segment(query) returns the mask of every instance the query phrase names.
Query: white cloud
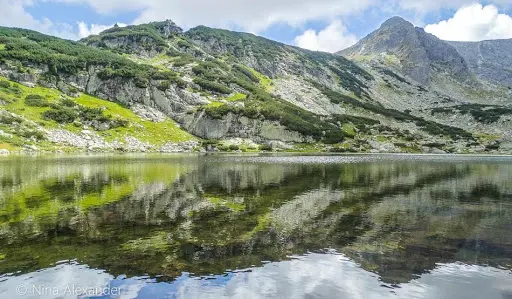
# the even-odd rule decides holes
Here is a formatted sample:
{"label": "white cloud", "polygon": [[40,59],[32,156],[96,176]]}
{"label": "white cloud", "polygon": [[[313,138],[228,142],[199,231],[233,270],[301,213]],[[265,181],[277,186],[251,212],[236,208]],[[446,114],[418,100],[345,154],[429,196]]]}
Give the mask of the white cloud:
{"label": "white cloud", "polygon": [[[443,8],[448,9],[456,9],[465,6],[474,4],[479,2],[476,0],[396,0],[399,9],[408,10],[412,10],[416,12],[421,15],[431,12],[435,12]],[[488,3],[500,6],[512,6],[510,0],[489,0]]]}
{"label": "white cloud", "polygon": [[512,38],[512,17],[505,14],[500,14],[497,7],[493,5],[482,6],[481,4],[473,4],[459,9],[452,18],[440,22],[436,24],[430,24],[425,27],[425,31],[431,33],[444,40],[465,41],[477,41],[491,39],[499,39]]}
{"label": "white cloud", "polygon": [[317,51],[334,52],[339,51],[356,43],[357,39],[355,35],[348,33],[347,29],[340,20],[334,21],[328,26],[318,32],[312,29],[305,31],[302,35],[295,37],[295,44],[302,48]]}
{"label": "white cloud", "polygon": [[[0,6],[7,9],[0,10],[0,25],[21,27],[33,29],[46,33],[72,39],[76,39],[109,27],[103,24],[63,24],[39,17],[35,18],[25,11],[25,7],[41,2],[52,2],[64,4],[75,4],[88,5],[100,14],[115,15],[122,12],[134,12],[137,16],[131,23],[136,24],[162,20],[170,18],[185,29],[198,25],[202,25],[247,31],[255,33],[261,32],[275,24],[285,24],[300,27],[308,22],[321,21],[331,21],[341,17],[346,18],[356,16],[361,12],[376,11],[380,15],[389,15],[400,14],[404,12],[415,12],[416,25],[422,25],[425,13],[434,12],[442,8],[456,8],[473,3],[476,0],[361,0],[357,1],[349,0],[263,0],[257,1],[247,0],[146,0],[39,0],[0,0]],[[304,37],[306,45],[311,46],[314,40],[318,40],[316,48],[331,51],[332,47],[321,42],[321,33],[327,29],[318,32],[306,31]],[[333,41],[343,46],[350,41],[352,36],[344,31],[343,39]],[[498,5],[511,5],[510,0],[490,0],[486,2]]]}
{"label": "white cloud", "polygon": [[25,7],[33,4],[33,1],[29,0],[0,0],[0,7],[3,7],[0,11],[0,26],[15,27],[25,28],[35,30],[47,34],[54,35],[70,39],[76,39],[76,34],[75,29],[71,25],[63,23],[55,23],[46,18],[38,20],[25,11]]}
{"label": "white cloud", "polygon": [[[108,25],[92,24],[88,25],[88,24],[82,21],[78,23],[78,35],[80,38],[84,38],[90,35],[95,35],[100,33],[103,31],[113,27],[116,24]],[[120,23],[116,23],[119,25],[117,26],[124,27],[128,25],[126,24]]]}
{"label": "white cloud", "polygon": [[99,0],[51,0],[56,2],[77,3],[86,3],[101,13],[115,13],[128,10],[140,12],[134,23],[145,23],[151,21],[159,21],[169,18],[185,28],[200,25],[228,28],[238,27],[250,32],[259,32],[276,23],[286,23],[294,26],[302,24],[307,21],[333,19],[339,16],[353,14],[362,11],[379,1],[375,0],[361,0],[357,1],[347,0],[264,0],[257,1],[249,0],[218,0],[214,1],[208,0],[148,0],[144,1],[136,0],[115,0],[111,1]]}

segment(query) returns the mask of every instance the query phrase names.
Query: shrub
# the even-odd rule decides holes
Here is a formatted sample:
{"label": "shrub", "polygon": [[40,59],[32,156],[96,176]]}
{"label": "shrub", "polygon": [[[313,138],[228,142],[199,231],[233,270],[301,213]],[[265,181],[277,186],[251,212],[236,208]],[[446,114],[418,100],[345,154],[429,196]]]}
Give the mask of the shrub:
{"label": "shrub", "polygon": [[180,56],[181,54],[181,52],[176,50],[177,49],[171,48],[166,51],[166,55],[172,57]]}
{"label": "shrub", "polygon": [[100,108],[92,108],[81,106],[79,106],[78,113],[80,117],[83,121],[94,121],[105,122],[110,120],[110,118],[109,117],[104,115],[102,109]]}
{"label": "shrub", "polygon": [[233,144],[229,146],[229,150],[234,151],[238,151],[240,149],[238,145],[235,145]]}
{"label": "shrub", "polygon": [[236,66],[235,64],[234,69],[239,72],[244,76],[251,80],[252,82],[259,83],[260,81],[258,77],[252,72],[248,69],[244,67],[237,65]]}
{"label": "shrub", "polygon": [[50,105],[50,103],[45,99],[42,96],[34,94],[30,94],[32,95],[28,95],[25,99],[25,103],[27,106],[36,107],[49,107]]}
{"label": "shrub", "polygon": [[43,118],[48,120],[52,120],[58,123],[64,124],[67,123],[72,123],[78,116],[77,112],[70,108],[66,107],[61,107],[59,108],[53,108],[44,112],[42,115]]}
{"label": "shrub", "polygon": [[149,80],[147,78],[141,77],[135,77],[134,82],[135,86],[139,88],[147,88],[149,84]]}
{"label": "shrub", "polygon": [[20,120],[13,116],[4,114],[0,114],[0,124],[5,124],[9,125],[14,123],[15,122],[21,122]]}
{"label": "shrub", "polygon": [[177,40],[179,41],[177,43],[178,47],[186,49],[192,48],[194,46],[191,43],[185,40]]}
{"label": "shrub", "polygon": [[72,100],[68,98],[65,98],[61,100],[60,103],[63,106],[72,108],[77,106],[77,104]]}
{"label": "shrub", "polygon": [[185,88],[187,86],[187,82],[182,79],[178,77],[174,77],[170,79],[171,82],[177,85],[177,86],[181,88]]}
{"label": "shrub", "polygon": [[258,148],[262,151],[272,151],[272,147],[270,145],[266,144],[262,145]]}
{"label": "shrub", "polygon": [[224,94],[229,94],[233,91],[230,88],[222,84],[205,80],[200,78],[196,78],[193,81],[203,89],[209,91]]}
{"label": "shrub", "polygon": [[10,88],[11,86],[10,82],[2,80],[0,80],[0,88]]}
{"label": "shrub", "polygon": [[73,94],[75,94],[79,92],[79,91],[76,87],[72,86],[69,86],[68,89],[69,92]]}
{"label": "shrub", "polygon": [[18,135],[20,135],[28,139],[34,138],[37,140],[44,140],[45,138],[44,134],[42,132],[35,130],[26,130],[28,131],[23,131]]}
{"label": "shrub", "polygon": [[189,64],[195,62],[195,58],[192,56],[182,56],[173,62],[173,66],[177,67],[181,67]]}
{"label": "shrub", "polygon": [[122,119],[115,119],[110,122],[110,126],[112,129],[120,127],[128,127],[129,123],[129,121]]}
{"label": "shrub", "polygon": [[164,81],[160,83],[157,87],[159,90],[164,91],[165,91],[170,88],[170,82],[168,81]]}

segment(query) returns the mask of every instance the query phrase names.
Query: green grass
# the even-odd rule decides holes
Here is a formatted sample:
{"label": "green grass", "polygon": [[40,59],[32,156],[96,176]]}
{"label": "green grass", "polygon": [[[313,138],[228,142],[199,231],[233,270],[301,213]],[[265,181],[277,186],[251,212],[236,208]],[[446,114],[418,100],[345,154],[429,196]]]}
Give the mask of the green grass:
{"label": "green grass", "polygon": [[247,98],[247,95],[240,93],[238,93],[234,95],[227,98],[225,99],[228,101],[235,101],[242,100]]}
{"label": "green grass", "polygon": [[475,137],[482,141],[493,141],[498,140],[503,137],[499,135],[494,135],[482,133],[477,133],[476,132]]}
{"label": "green grass", "polygon": [[381,135],[378,135],[380,136],[376,136],[378,137],[376,138],[378,142],[386,142],[390,140],[386,137]]}
{"label": "green grass", "polygon": [[253,74],[254,75],[259,79],[259,83],[261,87],[262,88],[266,91],[269,92],[272,90],[273,86],[273,81],[268,77],[260,73],[254,69],[250,68],[248,68]]}
{"label": "green grass", "polygon": [[[226,98],[225,100],[229,102],[239,101],[243,100],[247,98],[247,95],[240,93],[238,93],[234,95]],[[212,101],[212,102],[204,106],[204,108],[217,108],[225,105],[227,104],[222,102],[216,101]]]}
{"label": "green grass", "polygon": [[56,103],[61,93],[56,90],[47,88],[39,87],[30,88],[14,82],[9,81],[13,87],[9,90],[4,89],[0,90],[0,95],[8,97],[13,101],[4,107],[7,111],[21,115],[25,118],[47,127],[55,127],[58,125],[53,122],[45,120],[41,117],[42,113],[50,109],[49,107],[32,107],[25,104],[25,96],[33,94],[40,95],[50,103]]}
{"label": "green grass", "polygon": [[215,101],[214,101],[210,103],[205,106],[207,108],[217,108],[225,105],[226,104],[221,102]]}
{"label": "green grass", "polygon": [[[73,99],[76,103],[89,108],[103,108],[105,115],[110,116],[114,119],[128,120],[129,124],[127,127],[121,127],[101,132],[96,133],[110,142],[117,140],[123,142],[126,136],[132,136],[142,141],[157,146],[162,145],[168,142],[181,142],[193,140],[193,136],[180,128],[173,120],[169,118],[164,121],[159,123],[143,120],[132,111],[116,103],[100,99],[83,93],[80,97]],[[17,114],[46,128],[56,128],[59,126],[55,121],[45,120],[42,116],[43,113],[52,108],[46,107],[35,107],[27,106],[24,100],[27,95],[35,94],[41,96],[50,103],[59,103],[62,93],[56,90],[38,86],[34,88],[29,88],[14,82],[10,82],[12,86],[10,89],[0,88],[0,95],[8,98],[12,102],[5,106],[6,110]],[[81,131],[82,127],[77,127],[72,124],[68,124],[63,127],[72,132],[76,133]],[[7,143],[12,144],[15,140],[0,140],[1,143]]]}
{"label": "green grass", "polygon": [[118,104],[83,94],[75,100],[78,104],[92,108],[98,108],[102,107],[106,108],[104,113],[115,118],[119,118],[130,121],[131,126],[127,127],[121,127],[100,133],[107,141],[119,140],[127,136],[132,136],[142,141],[148,142],[154,145],[161,145],[170,142],[182,142],[194,139],[194,137],[185,131],[179,128],[175,122],[171,118],[159,123],[143,120],[132,111]]}
{"label": "green grass", "polygon": [[347,124],[343,124],[342,129],[342,131],[347,135],[345,136],[354,137],[356,136],[355,127],[353,124],[345,123]]}

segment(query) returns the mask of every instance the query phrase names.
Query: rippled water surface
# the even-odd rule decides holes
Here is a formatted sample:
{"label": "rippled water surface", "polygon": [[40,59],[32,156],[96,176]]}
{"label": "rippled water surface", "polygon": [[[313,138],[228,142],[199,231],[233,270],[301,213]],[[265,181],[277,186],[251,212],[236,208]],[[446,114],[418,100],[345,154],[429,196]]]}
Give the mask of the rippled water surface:
{"label": "rippled water surface", "polygon": [[382,155],[316,156],[292,155],[134,155],[136,156],[26,157],[0,158],[0,298],[318,298],[512,298],[512,157]]}

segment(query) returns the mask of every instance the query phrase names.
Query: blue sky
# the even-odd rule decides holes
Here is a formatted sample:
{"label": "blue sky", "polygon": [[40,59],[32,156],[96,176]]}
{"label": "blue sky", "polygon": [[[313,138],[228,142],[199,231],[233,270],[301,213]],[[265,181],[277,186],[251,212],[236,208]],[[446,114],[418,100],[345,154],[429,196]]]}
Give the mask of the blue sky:
{"label": "blue sky", "polygon": [[92,33],[97,33],[116,23],[129,24],[137,24],[170,18],[186,29],[201,24],[209,26],[252,32],[279,41],[315,50],[334,51],[347,47],[377,28],[383,21],[392,16],[399,15],[443,39],[462,40],[476,40],[500,38],[512,38],[512,0],[471,1],[463,0],[363,0],[356,1],[346,0],[233,0],[103,0],[0,0],[3,9],[0,13],[0,25],[28,28],[70,39],[78,39]]}

